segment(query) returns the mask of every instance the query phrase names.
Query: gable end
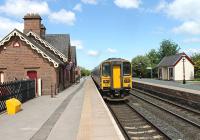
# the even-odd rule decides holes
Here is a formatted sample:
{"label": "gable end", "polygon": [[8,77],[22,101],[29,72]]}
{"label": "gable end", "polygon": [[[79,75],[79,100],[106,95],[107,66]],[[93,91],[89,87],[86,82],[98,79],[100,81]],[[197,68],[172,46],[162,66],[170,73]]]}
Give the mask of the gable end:
{"label": "gable end", "polygon": [[0,47],[10,40],[12,38],[10,37],[17,36],[20,38],[21,42],[22,41],[29,45],[31,48],[32,49],[37,51],[37,54],[38,52],[41,56],[42,54],[42,57],[46,59],[50,62],[52,62],[55,68],[59,67],[59,63],[58,63],[55,61],[45,53],[42,51],[37,47],[33,44],[27,39],[16,29],[14,29],[11,33],[2,40],[1,39],[0,46]]}

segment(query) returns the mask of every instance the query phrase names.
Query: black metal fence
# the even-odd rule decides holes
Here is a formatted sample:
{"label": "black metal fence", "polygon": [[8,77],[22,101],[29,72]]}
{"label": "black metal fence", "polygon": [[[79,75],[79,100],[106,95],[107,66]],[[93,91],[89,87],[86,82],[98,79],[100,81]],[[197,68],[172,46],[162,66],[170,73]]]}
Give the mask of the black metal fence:
{"label": "black metal fence", "polygon": [[21,81],[14,81],[10,82],[0,83],[0,112],[5,110],[6,108],[6,103],[5,105],[6,100],[10,99],[11,98],[15,98],[22,102],[22,103],[35,97],[35,81],[33,80],[25,80]]}

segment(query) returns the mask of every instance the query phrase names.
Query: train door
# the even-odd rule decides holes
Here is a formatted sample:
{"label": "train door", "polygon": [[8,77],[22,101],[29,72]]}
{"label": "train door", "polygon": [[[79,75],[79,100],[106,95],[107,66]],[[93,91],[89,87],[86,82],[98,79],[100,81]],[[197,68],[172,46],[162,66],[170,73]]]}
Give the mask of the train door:
{"label": "train door", "polygon": [[119,65],[114,65],[113,68],[113,87],[114,89],[118,89],[121,88],[121,66]]}

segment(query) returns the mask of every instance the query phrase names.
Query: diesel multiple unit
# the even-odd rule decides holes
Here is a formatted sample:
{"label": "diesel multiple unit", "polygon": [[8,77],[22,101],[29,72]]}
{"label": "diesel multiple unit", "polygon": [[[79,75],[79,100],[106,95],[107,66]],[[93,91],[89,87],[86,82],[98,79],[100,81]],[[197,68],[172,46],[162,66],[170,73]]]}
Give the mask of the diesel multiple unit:
{"label": "diesel multiple unit", "polygon": [[132,87],[132,72],[131,63],[128,61],[124,59],[118,58],[110,58],[104,61],[92,71],[92,77],[99,89],[100,89],[101,93],[105,99],[112,100],[124,100],[127,98],[125,97],[129,95],[129,92]]}

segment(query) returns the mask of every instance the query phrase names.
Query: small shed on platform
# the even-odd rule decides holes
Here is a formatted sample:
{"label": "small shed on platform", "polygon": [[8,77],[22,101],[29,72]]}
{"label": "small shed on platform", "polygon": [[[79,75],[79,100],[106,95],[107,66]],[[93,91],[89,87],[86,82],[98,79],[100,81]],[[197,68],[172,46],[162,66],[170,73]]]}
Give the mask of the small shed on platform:
{"label": "small shed on platform", "polygon": [[178,54],[164,57],[157,66],[158,68],[158,78],[162,80],[183,80],[185,77],[185,80],[193,80],[194,78],[194,64],[190,58],[189,56],[188,56],[184,53],[180,53]]}

